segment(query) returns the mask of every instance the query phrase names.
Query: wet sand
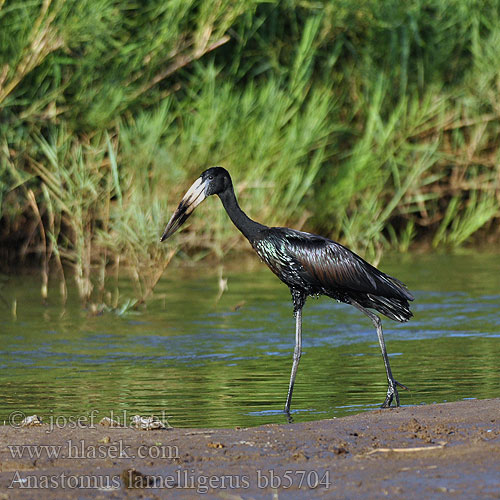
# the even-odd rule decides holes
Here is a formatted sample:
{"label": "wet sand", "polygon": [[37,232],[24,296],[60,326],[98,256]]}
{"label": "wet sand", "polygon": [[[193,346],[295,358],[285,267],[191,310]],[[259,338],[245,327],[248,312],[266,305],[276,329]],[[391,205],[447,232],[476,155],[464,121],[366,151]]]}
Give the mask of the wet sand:
{"label": "wet sand", "polygon": [[132,428],[111,428],[97,424],[88,426],[55,428],[48,426],[15,428],[8,425],[0,427],[0,500],[23,498],[192,498],[202,493],[207,498],[243,499],[252,498],[405,498],[500,498],[500,398],[371,411],[348,417],[304,423],[229,429],[176,429],[143,431]]}

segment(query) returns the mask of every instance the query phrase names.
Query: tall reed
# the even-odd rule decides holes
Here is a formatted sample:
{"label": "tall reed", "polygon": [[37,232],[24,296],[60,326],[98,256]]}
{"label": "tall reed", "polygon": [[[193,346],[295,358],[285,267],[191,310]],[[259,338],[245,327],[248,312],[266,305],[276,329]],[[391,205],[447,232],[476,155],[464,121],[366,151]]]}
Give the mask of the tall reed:
{"label": "tall reed", "polygon": [[500,162],[499,154],[500,0],[476,2],[418,0],[409,5],[397,1],[333,2],[195,0],[166,2],[154,0],[144,5],[109,0],[48,0],[29,2],[0,2],[0,252],[5,262],[18,263],[32,255],[42,270],[42,295],[46,298],[51,266],[59,274],[63,298],[67,276],[73,275],[83,301],[119,308],[125,299],[108,291],[119,269],[128,270],[137,290],[129,304],[145,302],[177,248],[193,259],[209,254],[220,257],[243,244],[218,203],[205,203],[176,240],[176,247],[158,245],[158,235],[188,184],[205,168],[218,163],[231,170],[242,206],[253,217],[267,224],[288,225],[325,234],[374,259],[389,248],[405,251],[424,242],[434,248],[447,249],[498,237]]}

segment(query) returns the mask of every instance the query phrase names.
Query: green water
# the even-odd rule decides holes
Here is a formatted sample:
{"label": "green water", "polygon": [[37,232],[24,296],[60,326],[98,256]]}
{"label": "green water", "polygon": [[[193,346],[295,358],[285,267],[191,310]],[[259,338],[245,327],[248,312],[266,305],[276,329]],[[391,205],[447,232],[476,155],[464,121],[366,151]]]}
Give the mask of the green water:
{"label": "green water", "polygon": [[[218,289],[218,274],[200,266],[195,269],[203,276],[196,278],[170,267],[158,285],[156,297],[143,312],[120,316],[109,312],[97,317],[82,309],[74,298],[63,308],[55,294],[47,306],[41,305],[38,277],[8,277],[0,290],[0,422],[9,419],[11,412],[35,413],[47,420],[56,416],[79,417],[90,415],[128,417],[138,413],[164,415],[173,426],[244,426],[287,422],[282,410],[286,396],[294,344],[294,321],[288,290],[262,265],[250,271],[225,272],[229,288],[215,306]],[[400,391],[402,405],[408,405],[500,396],[500,256],[478,255],[461,256],[421,256],[387,257],[379,267],[407,283],[416,298],[412,308],[416,317],[403,325],[386,319],[382,322],[395,378],[409,387],[412,392]],[[309,299],[303,311],[303,348],[292,405],[295,422],[340,416],[377,408],[384,400],[386,389],[385,373],[375,333],[370,321],[353,308],[325,298]],[[17,319],[12,316],[11,303],[17,300]]]}

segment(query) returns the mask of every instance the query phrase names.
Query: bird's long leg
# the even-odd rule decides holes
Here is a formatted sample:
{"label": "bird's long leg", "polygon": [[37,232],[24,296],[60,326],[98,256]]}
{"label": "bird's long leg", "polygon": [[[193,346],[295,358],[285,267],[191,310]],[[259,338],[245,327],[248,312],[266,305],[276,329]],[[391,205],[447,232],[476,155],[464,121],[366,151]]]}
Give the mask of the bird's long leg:
{"label": "bird's long leg", "polygon": [[388,382],[388,389],[386,398],[381,407],[386,408],[390,406],[395,397],[396,407],[400,407],[399,395],[397,390],[397,386],[407,389],[404,385],[396,381],[393,377],[388,357],[384,339],[381,321],[379,317],[375,314],[361,306],[360,304],[353,300],[350,303],[366,315],[371,319],[376,329],[379,343],[384,361]]}
{"label": "bird's long leg", "polygon": [[300,308],[295,311],[296,325],[296,330],[295,347],[293,357],[293,362],[290,380],[288,393],[286,402],[285,407],[285,411],[288,415],[290,412],[290,407],[292,396],[294,384],[299,362],[301,357],[302,349],[302,308]]}

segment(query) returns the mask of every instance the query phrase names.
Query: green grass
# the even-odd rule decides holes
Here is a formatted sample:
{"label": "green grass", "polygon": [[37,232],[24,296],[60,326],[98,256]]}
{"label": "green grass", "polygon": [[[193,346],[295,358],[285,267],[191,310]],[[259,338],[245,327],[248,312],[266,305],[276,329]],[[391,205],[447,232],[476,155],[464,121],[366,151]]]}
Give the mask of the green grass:
{"label": "green grass", "polygon": [[[120,269],[128,270],[136,288],[133,305],[146,301],[172,255],[172,247],[158,244],[159,234],[186,188],[208,166],[219,164],[231,171],[242,207],[254,218],[269,225],[289,225],[336,238],[372,260],[389,248],[406,251],[423,242],[434,248],[451,249],[497,237],[500,211],[499,105],[500,57],[500,1],[471,2],[417,0],[410,5],[392,0],[301,2],[187,0],[141,4],[108,0],[0,1],[0,254],[7,266],[36,261],[42,270],[42,295],[46,297],[51,270],[61,278],[63,297],[67,276],[74,277],[83,301],[120,307],[119,292],[110,293]],[[215,199],[200,206],[187,228],[176,237],[174,249],[186,258],[221,257],[245,245]]]}

